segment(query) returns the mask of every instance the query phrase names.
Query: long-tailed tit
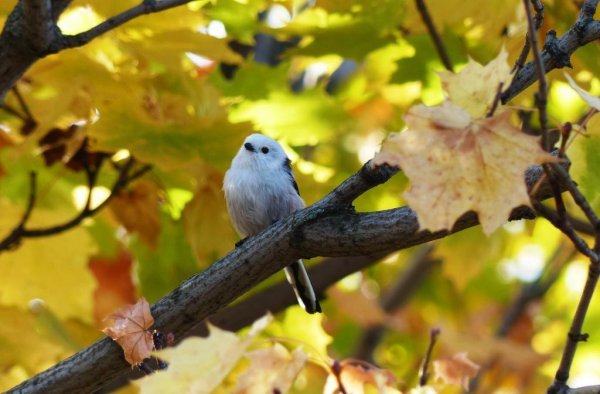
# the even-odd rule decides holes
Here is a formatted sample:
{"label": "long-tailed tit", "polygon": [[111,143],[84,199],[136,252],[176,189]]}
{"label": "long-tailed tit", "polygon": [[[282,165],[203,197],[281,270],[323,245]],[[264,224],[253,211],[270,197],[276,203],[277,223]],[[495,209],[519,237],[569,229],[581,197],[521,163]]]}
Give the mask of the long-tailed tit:
{"label": "long-tailed tit", "polygon": [[[233,224],[240,236],[245,237],[251,236],[259,232],[278,220],[287,217],[293,212],[304,207],[304,203],[299,194],[298,187],[292,172],[289,159],[280,145],[274,140],[261,134],[253,134],[248,136],[232,161],[231,166],[225,176],[223,189],[225,193],[228,211]],[[320,306],[302,260],[298,260],[285,268],[286,277],[293,288],[299,304],[309,313],[321,312]]]}

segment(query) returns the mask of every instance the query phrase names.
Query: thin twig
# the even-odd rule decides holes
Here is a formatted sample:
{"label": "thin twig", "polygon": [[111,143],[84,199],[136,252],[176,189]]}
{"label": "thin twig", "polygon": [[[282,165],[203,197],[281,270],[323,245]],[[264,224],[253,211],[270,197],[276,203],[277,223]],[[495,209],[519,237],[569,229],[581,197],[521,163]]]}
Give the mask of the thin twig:
{"label": "thin twig", "polygon": [[532,14],[530,6],[530,0],[523,0],[528,23],[528,32],[531,44],[537,75],[539,82],[539,89],[535,96],[535,101],[538,108],[541,132],[541,144],[544,150],[550,151],[548,132],[547,99],[547,82],[545,76],[545,68],[541,58],[540,52],[538,47],[537,34],[532,18]]}
{"label": "thin twig", "polygon": [[21,118],[24,120],[28,123],[29,123],[36,126],[37,122],[34,117],[21,93],[16,84],[11,89],[15,96],[24,114],[25,114],[27,118]]}
{"label": "thin twig", "polygon": [[[600,38],[600,21],[594,20],[593,17],[599,0],[584,0],[581,10],[575,23],[558,39],[555,32],[549,30],[546,40],[542,57],[545,71],[548,72],[556,68],[571,67],[570,57],[576,49]],[[502,94],[502,103],[506,103],[529,86],[535,82],[538,78],[535,61],[532,61],[525,65],[521,70],[517,72],[510,85]]]}
{"label": "thin twig", "polygon": [[191,2],[192,0],[144,0],[139,4],[123,12],[108,19],[94,27],[84,32],[73,35],[63,37],[64,43],[63,48],[67,48],[78,47],[86,44],[96,37],[121,25],[135,18],[145,14],[149,14],[158,12]]}
{"label": "thin twig", "polygon": [[440,333],[440,329],[432,329],[430,333],[430,340],[429,344],[421,370],[419,382],[419,386],[423,386],[427,385],[427,383],[429,378],[429,374],[428,370],[431,359],[432,352],[438,337]]}
{"label": "thin twig", "polygon": [[453,66],[447,51],[444,45],[442,38],[437,30],[427,7],[424,0],[416,0],[416,5],[419,12],[423,21],[424,22],[436,48],[438,55],[444,66],[448,71],[453,72]]}
{"label": "thin twig", "polygon": [[31,174],[29,201],[25,212],[19,223],[0,243],[0,251],[8,250],[19,244],[23,238],[32,238],[48,236],[57,234],[75,227],[85,219],[92,216],[102,209],[116,195],[131,182],[142,175],[150,169],[150,166],[145,165],[131,173],[135,162],[133,158],[129,160],[119,173],[117,178],[112,187],[110,193],[106,199],[96,207],[91,207],[92,194],[101,165],[103,158],[101,155],[94,165],[84,164],[87,179],[88,193],[84,207],[75,217],[61,224],[43,228],[27,228],[27,222],[35,205],[36,187],[36,180],[35,173]]}
{"label": "thin twig", "polygon": [[571,195],[576,203],[594,228],[600,230],[600,220],[585,197],[571,178],[566,170],[559,165],[551,164],[552,170],[560,179],[561,183],[563,183],[567,190]]}
{"label": "thin twig", "polygon": [[27,205],[23,215],[20,221],[11,232],[10,234],[3,239],[0,243],[0,251],[11,248],[18,244],[21,238],[21,234],[23,231],[26,224],[30,217],[35,204],[37,191],[37,174],[34,172],[30,172],[30,178],[29,193]]}
{"label": "thin twig", "polygon": [[541,215],[553,224],[557,228],[563,232],[572,242],[579,252],[591,259],[593,261],[599,261],[598,254],[593,251],[587,244],[575,231],[569,222],[564,221],[556,212],[536,200],[532,199],[531,202],[534,209]]}
{"label": "thin twig", "polygon": [[493,101],[492,106],[486,115],[488,118],[493,116],[497,109],[499,105],[501,100],[500,99],[504,82],[500,82],[498,86],[496,94]]}
{"label": "thin twig", "polygon": [[570,328],[567,336],[567,340],[565,345],[559,366],[556,373],[554,383],[548,390],[548,394],[558,393],[562,392],[566,387],[566,383],[569,377],[570,371],[576,350],[579,342],[586,341],[589,335],[581,333],[586,314],[598,281],[599,273],[599,262],[597,261],[591,261],[586,282],[581,296]]}
{"label": "thin twig", "polygon": [[[513,67],[512,72],[515,72],[515,76],[518,71],[523,68],[531,47],[530,36],[528,31],[525,38],[525,42],[521,52]],[[536,32],[540,28],[543,21],[544,16],[543,12],[544,10],[544,6],[540,0],[531,0],[536,14],[534,18],[534,25]]]}

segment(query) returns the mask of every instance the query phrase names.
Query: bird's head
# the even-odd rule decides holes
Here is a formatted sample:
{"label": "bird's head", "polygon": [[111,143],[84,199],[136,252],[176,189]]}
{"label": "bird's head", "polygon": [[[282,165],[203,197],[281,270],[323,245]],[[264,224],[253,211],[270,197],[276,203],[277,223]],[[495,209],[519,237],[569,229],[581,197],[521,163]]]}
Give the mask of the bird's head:
{"label": "bird's head", "polygon": [[253,168],[262,171],[280,169],[287,158],[286,154],[280,144],[271,138],[261,134],[256,133],[247,137],[232,162],[232,168]]}

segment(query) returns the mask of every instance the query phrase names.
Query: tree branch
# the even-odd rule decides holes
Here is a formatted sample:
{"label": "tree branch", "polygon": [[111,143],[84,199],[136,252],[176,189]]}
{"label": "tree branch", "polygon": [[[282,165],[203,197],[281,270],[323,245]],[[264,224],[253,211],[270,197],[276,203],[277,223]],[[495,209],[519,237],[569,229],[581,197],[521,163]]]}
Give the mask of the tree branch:
{"label": "tree branch", "polygon": [[53,40],[53,32],[55,27],[52,15],[51,4],[51,0],[22,0],[23,2],[25,35],[27,40],[32,44],[34,50],[43,54],[48,48]]}
{"label": "tree branch", "polygon": [[[520,54],[516,61],[512,71],[517,73],[524,65],[527,57],[531,47],[530,34],[531,33],[527,32],[524,45]],[[544,12],[544,7],[540,0],[531,0],[533,6],[535,11],[534,24],[535,31],[537,32],[541,26],[544,17],[543,10]]]}
{"label": "tree branch", "polygon": [[[595,40],[600,39],[600,22],[592,20],[599,0],[585,0],[583,4],[579,15],[575,24],[561,37],[557,38],[555,33],[548,32],[547,40],[541,55],[541,61],[544,67],[546,73],[556,68],[570,67],[570,57],[575,50],[580,47]],[[503,93],[501,98],[503,105],[536,81],[538,77],[536,70],[535,62],[533,61],[527,64],[517,73],[510,86]]]}
{"label": "tree branch", "polygon": [[63,36],[63,43],[60,49],[78,47],[86,44],[95,38],[139,16],[158,12],[191,2],[192,0],[143,0],[140,4],[108,19],[87,31],[73,35],[67,35]]}
{"label": "tree branch", "polygon": [[48,227],[38,228],[27,228],[27,222],[34,207],[35,202],[36,178],[34,173],[31,174],[30,189],[30,193],[27,208],[20,222],[16,226],[10,234],[0,241],[0,252],[11,249],[17,245],[25,238],[33,238],[54,235],[66,231],[75,227],[80,224],[83,220],[94,215],[110,202],[110,200],[122,190],[131,182],[149,170],[150,166],[145,165],[136,171],[133,171],[134,160],[132,157],[120,171],[108,197],[98,206],[91,208],[91,201],[93,189],[95,185],[98,172],[100,168],[101,158],[91,169],[88,164],[83,165],[86,169],[88,189],[88,194],[85,206],[75,217],[63,223]]}
{"label": "tree branch", "polygon": [[[418,230],[416,214],[408,207],[372,213],[358,213],[331,211],[323,211],[323,201],[312,206],[296,212],[288,218],[279,221],[250,239],[202,272],[193,276],[153,305],[152,313],[155,318],[155,327],[164,332],[171,332],[179,337],[260,282],[300,257],[309,258],[319,255],[326,256],[373,255],[424,243],[479,224],[473,212],[464,215],[450,231],[431,232]],[[91,392],[100,388],[104,382],[123,376],[130,368],[124,359],[120,348],[110,338],[104,338],[9,391],[13,393],[50,393]],[[351,178],[359,187],[372,179],[385,179],[390,171],[387,167],[372,168],[368,162],[360,171],[326,197],[335,200],[349,200],[355,194],[350,183]],[[526,183],[532,188],[542,175],[541,167],[531,167],[526,173]],[[528,207],[519,207],[512,212],[511,219],[532,218],[534,214]],[[552,196],[549,188],[544,185],[538,189],[538,198]]]}

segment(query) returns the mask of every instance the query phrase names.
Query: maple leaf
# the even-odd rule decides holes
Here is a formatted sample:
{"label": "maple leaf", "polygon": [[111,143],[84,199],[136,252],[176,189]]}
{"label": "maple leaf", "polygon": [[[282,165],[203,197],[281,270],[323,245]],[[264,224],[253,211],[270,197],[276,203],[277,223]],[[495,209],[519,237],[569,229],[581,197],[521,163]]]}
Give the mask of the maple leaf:
{"label": "maple leaf", "polygon": [[419,105],[411,108],[404,118],[408,129],[401,133],[395,133],[390,136],[374,159],[374,166],[384,163],[400,166],[411,182],[411,188],[403,194],[409,205],[417,212],[420,227],[434,231],[451,228],[455,221],[466,212],[472,210],[477,213],[484,232],[490,234],[507,220],[513,208],[530,203],[523,174],[530,165],[557,160],[540,148],[537,137],[526,135],[509,122],[510,113],[505,111],[488,118],[474,119],[463,109],[446,100],[440,106],[430,107]]}
{"label": "maple leaf", "polygon": [[375,366],[360,360],[347,359],[335,364],[334,365],[334,374],[330,374],[327,379],[323,392],[323,394],[334,394],[342,391],[340,385],[343,386],[344,392],[355,394],[363,394],[369,390],[365,390],[365,385],[375,386],[380,394],[400,394],[400,391],[393,387],[396,383],[396,379],[392,373],[386,370],[375,367]]}
{"label": "maple leaf", "polygon": [[484,117],[489,111],[492,106],[500,84],[505,84],[510,79],[510,67],[507,61],[508,54],[505,49],[502,49],[496,58],[484,66],[470,58],[467,64],[459,73],[455,73],[448,71],[441,71],[439,74],[442,81],[442,86],[447,93],[450,101],[467,111],[474,118]]}
{"label": "maple leaf", "polygon": [[564,73],[565,77],[570,85],[588,105],[600,112],[600,97],[594,96],[580,87],[576,83],[568,73]]}
{"label": "maple leaf", "polygon": [[468,390],[469,379],[476,376],[480,368],[480,366],[467,358],[467,353],[458,353],[450,357],[433,362],[434,373],[435,377],[440,379],[444,382],[449,384],[460,385],[466,390]]}
{"label": "maple leaf", "polygon": [[249,353],[245,356],[250,360],[251,364],[247,371],[239,377],[237,386],[235,392],[237,394],[259,394],[267,392],[272,393],[283,393],[288,391],[297,375],[305,364],[309,356],[300,348],[295,349],[291,355],[283,345],[276,343],[272,348],[260,349]]}
{"label": "maple leaf", "polygon": [[125,359],[132,365],[136,365],[141,363],[144,359],[149,357],[154,347],[152,332],[148,330],[154,322],[148,302],[142,297],[136,304],[125,306],[108,316],[105,320],[112,320],[113,324],[101,330],[107,335],[117,342],[124,349]]}
{"label": "maple leaf", "polygon": [[209,334],[208,338],[192,337],[187,338],[175,347],[168,348],[152,353],[157,357],[167,362],[170,367],[166,370],[158,371],[151,375],[133,382],[140,389],[140,393],[144,394],[193,393],[197,394],[210,393],[221,384],[223,380],[236,365],[254,339],[272,320],[272,315],[267,315],[254,322],[248,334],[243,337],[239,337],[234,333],[209,325]]}

